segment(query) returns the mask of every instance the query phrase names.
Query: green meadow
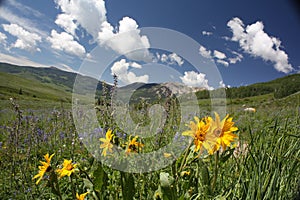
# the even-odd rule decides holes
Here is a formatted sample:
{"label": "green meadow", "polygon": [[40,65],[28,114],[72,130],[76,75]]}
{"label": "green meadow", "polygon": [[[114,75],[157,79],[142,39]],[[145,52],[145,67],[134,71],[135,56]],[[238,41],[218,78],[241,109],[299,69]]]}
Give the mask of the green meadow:
{"label": "green meadow", "polygon": [[[226,89],[227,98],[223,103],[229,116],[220,131],[225,134],[234,134],[232,140],[228,138],[229,143],[217,149],[215,145],[222,136],[218,134],[212,143],[206,143],[214,122],[218,121],[213,113],[210,99],[206,98],[205,92],[196,93],[201,111],[199,118],[205,140],[183,134],[183,132],[191,130],[191,121],[197,124],[192,113],[186,116],[180,116],[178,112],[178,102],[175,97],[165,101],[156,102],[166,109],[168,118],[158,134],[147,138],[135,137],[133,127],[131,132],[125,132],[113,118],[114,107],[110,103],[109,93],[99,92],[99,101],[95,100],[95,106],[99,127],[89,127],[93,130],[86,135],[76,129],[72,113],[72,83],[74,75],[59,73],[54,76],[48,76],[44,70],[11,68],[9,72],[2,66],[0,90],[0,199],[107,199],[111,200],[120,199],[161,199],[165,200],[190,199],[214,199],[218,200],[233,199],[298,199],[300,195],[300,101],[299,84],[300,76],[296,75],[265,83],[237,88]],[[141,166],[133,159],[144,153],[155,151],[166,146],[174,140],[178,141],[175,149],[163,152],[163,157],[170,160],[170,165],[154,171],[128,173],[108,165],[101,161],[111,160],[121,164],[125,158],[131,158],[127,165],[137,169]],[[151,124],[147,113],[154,103],[133,101],[131,117],[139,119],[142,127]],[[91,139],[93,151],[85,143],[86,139],[82,135]],[[254,107],[257,112],[245,112],[244,107]],[[182,130],[177,129],[181,119],[186,125]],[[161,159],[154,160],[148,166],[160,164]],[[104,86],[109,91],[110,87],[102,85],[101,90]],[[204,146],[210,144],[212,149]],[[232,118],[233,125],[228,118]],[[161,119],[157,116],[153,119]],[[211,121],[205,120],[211,117]]]}

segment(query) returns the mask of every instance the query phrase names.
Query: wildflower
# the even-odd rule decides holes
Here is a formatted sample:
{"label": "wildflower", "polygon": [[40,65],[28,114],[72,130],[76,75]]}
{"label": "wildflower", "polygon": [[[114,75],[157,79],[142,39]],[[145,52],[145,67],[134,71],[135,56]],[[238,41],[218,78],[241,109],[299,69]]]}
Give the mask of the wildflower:
{"label": "wildflower", "polygon": [[44,155],[44,160],[45,158],[46,162],[41,161],[39,162],[43,165],[41,166],[39,166],[39,173],[32,178],[34,179],[39,178],[36,182],[37,185],[41,180],[46,172],[49,172],[51,169],[51,163],[50,163],[52,158],[54,155],[53,153],[49,158],[49,154],[48,153]]}
{"label": "wildflower", "polygon": [[104,138],[100,138],[100,141],[104,143],[100,145],[100,148],[103,149],[102,154],[104,156],[108,155],[107,154],[107,150],[109,150],[111,152],[112,152],[113,144],[111,143],[113,138],[114,134],[112,134],[112,130],[110,128],[106,133],[106,137]]}
{"label": "wildflower", "polygon": [[232,122],[232,118],[229,118],[229,115],[225,115],[227,116],[221,121],[219,116],[216,112],[215,115],[215,122],[213,119],[211,122],[210,133],[212,133],[217,139],[216,138],[216,143],[214,147],[213,152],[217,151],[222,147],[224,151],[228,145],[228,147],[229,147],[232,141],[233,142],[238,136],[232,132],[239,130],[238,129],[238,128],[234,126],[234,122]]}
{"label": "wildflower", "polygon": [[77,166],[77,164],[73,164],[72,161],[73,160],[70,160],[64,159],[63,166],[61,169],[57,169],[56,172],[60,174],[59,175],[60,178],[65,176],[69,176],[73,173],[74,173]]}
{"label": "wildflower", "polygon": [[196,152],[200,150],[200,153],[203,149],[201,148],[204,147],[207,151],[211,152],[214,144],[215,142],[215,137],[212,136],[214,135],[208,134],[209,127],[212,120],[211,117],[207,117],[201,120],[200,121],[198,117],[194,117],[194,120],[197,122],[192,121],[191,120],[189,125],[188,125],[190,128],[190,130],[185,131],[181,134],[184,136],[189,136],[193,138],[194,140],[195,149],[193,150]]}
{"label": "wildflower", "polygon": [[80,194],[76,193],[76,200],[84,200],[86,195],[90,192],[88,192],[78,195]]}
{"label": "wildflower", "polygon": [[172,156],[172,154],[170,153],[165,153],[163,154],[165,158],[168,158]]}
{"label": "wildflower", "polygon": [[190,175],[190,171],[182,171],[180,174],[181,177],[185,177]]}
{"label": "wildflower", "polygon": [[161,191],[159,190],[160,191],[156,191],[154,195],[154,199],[157,200],[162,200],[163,199],[163,195]]}
{"label": "wildflower", "polygon": [[145,145],[139,142],[137,142],[138,135],[137,137],[136,135],[133,139],[126,143],[127,147],[126,152],[126,154],[128,154],[132,152],[138,153],[137,152]]}

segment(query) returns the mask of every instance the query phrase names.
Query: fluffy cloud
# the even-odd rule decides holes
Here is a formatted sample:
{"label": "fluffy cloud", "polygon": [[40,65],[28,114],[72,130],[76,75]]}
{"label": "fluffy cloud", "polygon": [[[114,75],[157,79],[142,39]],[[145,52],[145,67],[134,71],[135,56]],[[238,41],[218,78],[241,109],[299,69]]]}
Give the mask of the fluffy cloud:
{"label": "fluffy cloud", "polygon": [[215,58],[220,59],[225,59],[226,57],[227,56],[223,53],[217,50],[213,50],[215,51],[213,53]]}
{"label": "fluffy cloud", "polygon": [[61,27],[68,33],[73,34],[71,35],[76,36],[75,32],[77,28],[77,26],[73,21],[73,20],[69,15],[65,14],[60,14],[57,16],[57,20],[56,18],[55,23]]}
{"label": "fluffy cloud", "polygon": [[26,30],[22,27],[16,24],[12,24],[8,25],[9,24],[3,24],[3,29],[12,35],[16,37],[17,37],[17,39],[13,45],[12,43],[12,47],[21,49],[33,52],[36,51],[40,51],[40,50],[37,46],[37,42],[41,42],[41,37],[35,33],[32,33]]}
{"label": "fluffy cloud", "polygon": [[104,0],[71,0],[73,1],[67,0],[55,0],[56,3],[60,8],[64,16],[58,15],[56,22],[60,26],[65,29],[66,32],[73,33],[75,34],[74,29],[75,31],[74,24],[79,25],[89,33],[95,40],[98,36],[98,32],[100,31],[102,22],[106,21],[106,13],[105,4]]}
{"label": "fluffy cloud", "polygon": [[6,42],[7,37],[4,33],[0,32],[0,42],[1,44],[5,44]]}
{"label": "fluffy cloud", "polygon": [[202,31],[202,35],[209,36],[213,34],[212,32],[204,31]]}
{"label": "fluffy cloud", "polygon": [[214,50],[213,53],[214,58],[215,58],[217,63],[221,64],[227,67],[228,65],[229,67],[229,63],[226,61],[224,60],[227,58],[225,54],[224,53],[217,50]]}
{"label": "fluffy cloud", "polygon": [[[58,15],[55,23],[64,29],[68,33],[77,38],[76,31],[80,27],[82,28],[93,37],[93,42],[97,41],[99,44],[110,48],[121,55],[127,54],[125,56],[131,59],[137,60],[150,61],[152,60],[152,56],[146,48],[150,47],[148,39],[146,36],[141,36],[136,21],[128,16],[119,21],[119,26],[115,28],[107,21],[106,16],[105,0],[54,0],[63,13]],[[137,49],[144,49],[142,50],[134,51]]]}
{"label": "fluffy cloud", "polygon": [[202,87],[208,89],[212,89],[208,84],[208,80],[204,77],[206,77],[206,75],[202,73],[198,73],[194,71],[186,71],[185,73],[184,71],[184,76],[180,77],[180,78],[184,84],[188,85],[186,86],[198,87]]}
{"label": "fluffy cloud", "polygon": [[217,59],[216,62],[223,65],[227,67],[229,66],[229,63],[227,61],[219,59]]}
{"label": "fluffy cloud", "polygon": [[58,33],[54,30],[51,31],[51,36],[46,39],[51,43],[51,47],[54,49],[64,51],[69,54],[81,57],[82,58],[84,57],[86,53],[85,48],[76,41],[75,41],[73,36],[65,32],[59,33]]}
{"label": "fluffy cloud", "polygon": [[157,59],[158,60],[164,63],[166,63],[170,65],[176,65],[181,66],[185,63],[184,62],[181,57],[177,55],[177,54],[173,52],[174,53],[168,54],[170,55],[163,54],[161,55],[157,53],[156,55]]}
{"label": "fluffy cloud", "polygon": [[115,29],[112,26],[109,22],[105,21],[101,25],[101,29],[98,35],[99,43],[110,48],[120,54],[125,56],[130,59],[137,60],[145,61],[147,62],[152,61],[152,54],[147,50],[150,46],[148,38],[146,36],[140,35],[140,30],[138,29],[138,25],[136,21],[129,17],[125,17],[119,21],[119,27]]}
{"label": "fluffy cloud", "polygon": [[132,72],[130,72],[128,71],[129,67],[137,68],[141,68],[141,64],[140,66],[139,64],[134,62],[128,63],[125,59],[121,59],[120,61],[115,62],[111,68],[111,74],[115,74],[117,75],[119,80],[123,82],[125,84],[130,84],[136,82],[140,82],[147,83],[149,79],[149,77],[148,75],[138,76]]}
{"label": "fluffy cloud", "polygon": [[236,57],[233,57],[228,59],[230,64],[236,64],[237,62],[241,62],[243,58],[243,55],[237,52],[233,51],[232,50],[232,54]]}
{"label": "fluffy cloud", "polygon": [[264,32],[264,26],[262,22],[257,22],[252,24],[245,27],[241,19],[236,17],[229,21],[227,25],[231,30],[233,34],[232,41],[239,42],[240,47],[246,52],[255,57],[261,57],[263,60],[273,62],[276,70],[282,72],[287,73],[292,71],[293,67],[289,64],[288,59],[288,55],[284,51],[280,49],[281,41],[274,37],[270,36]]}
{"label": "fluffy cloud", "polygon": [[227,57],[224,53],[217,50],[212,51],[205,48],[204,46],[200,45],[199,51],[200,55],[204,57],[209,59],[214,60],[218,63],[223,65],[227,67],[228,65],[229,67],[229,62],[226,60],[224,60],[228,58]]}
{"label": "fluffy cloud", "polygon": [[220,81],[219,84],[220,89],[221,88],[225,88],[226,86],[223,81]]}
{"label": "fluffy cloud", "polygon": [[200,45],[199,51],[200,55],[206,58],[212,58],[211,53],[211,51],[206,49],[204,46]]}
{"label": "fluffy cloud", "polygon": [[171,63],[175,63],[180,66],[182,66],[184,62],[181,57],[176,54],[177,53],[173,53],[169,55],[169,60],[170,58]]}

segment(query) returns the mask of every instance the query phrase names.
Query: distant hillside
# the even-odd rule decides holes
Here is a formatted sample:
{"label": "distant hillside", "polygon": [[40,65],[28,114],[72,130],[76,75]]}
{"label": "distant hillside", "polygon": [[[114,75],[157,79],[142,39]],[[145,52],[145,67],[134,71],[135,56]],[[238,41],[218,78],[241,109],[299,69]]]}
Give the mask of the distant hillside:
{"label": "distant hillside", "polygon": [[67,92],[63,87],[57,87],[56,85],[52,85],[40,82],[41,81],[23,78],[17,75],[0,72],[0,99],[7,100],[10,98],[14,98],[26,100],[39,99],[43,99],[47,101],[56,101],[71,102],[71,92]]}
{"label": "distant hillside", "polygon": [[[64,91],[72,93],[73,89],[73,86],[76,76],[78,76],[83,84],[81,86],[83,91],[92,87],[97,84],[97,90],[100,91],[102,90],[102,82],[96,80],[96,79],[78,74],[61,70],[55,67],[43,68],[24,66],[18,66],[10,64],[4,63],[0,63],[0,72],[2,72],[18,76],[22,78],[22,79],[26,79],[36,81],[52,87],[57,87],[64,90]],[[108,84],[107,87],[111,87]]]}
{"label": "distant hillside", "polygon": [[[5,99],[13,94],[18,95],[24,95],[21,97],[39,98],[53,100],[61,99],[70,102],[73,89],[73,86],[76,76],[80,77],[82,95],[92,87],[97,86],[97,90],[98,96],[101,92],[103,83],[93,78],[85,76],[79,75],[75,73],[63,71],[54,67],[46,68],[41,68],[21,66],[17,66],[0,62],[0,75],[1,79],[0,84],[0,98]],[[141,83],[135,83],[118,89],[120,96],[124,96],[126,99],[129,94],[133,94],[129,99],[134,102],[143,99],[155,100],[154,99],[167,97],[171,95],[171,90],[177,94],[175,95],[181,95],[192,92],[196,93],[198,99],[208,99],[210,96],[210,92],[201,88],[190,88],[178,83],[169,83],[159,84],[151,83],[147,84]],[[252,84],[253,85],[239,87],[229,88],[226,89],[226,95],[230,98],[243,98],[268,94],[272,94],[276,98],[282,98],[300,91],[300,74],[294,74],[268,82]],[[106,84],[106,86],[110,91],[111,86]]]}
{"label": "distant hillside", "polygon": [[35,80],[39,81],[43,83],[48,83],[60,86],[60,87],[64,87],[66,90],[71,91],[73,86],[73,85],[76,75],[75,73],[68,72],[60,70],[54,67],[46,68],[29,67],[25,66],[17,66],[9,64],[4,63],[0,63],[0,71],[3,72],[19,76],[26,79]]}
{"label": "distant hillside", "polygon": [[[293,74],[267,82],[260,83],[256,83],[251,85],[238,87],[228,88],[226,88],[226,94],[228,98],[243,98],[262,95],[269,94],[274,94],[275,99],[276,98],[283,98],[300,91],[300,74]],[[207,91],[200,91],[196,93],[196,94],[199,99],[205,99],[209,98],[209,92]]]}

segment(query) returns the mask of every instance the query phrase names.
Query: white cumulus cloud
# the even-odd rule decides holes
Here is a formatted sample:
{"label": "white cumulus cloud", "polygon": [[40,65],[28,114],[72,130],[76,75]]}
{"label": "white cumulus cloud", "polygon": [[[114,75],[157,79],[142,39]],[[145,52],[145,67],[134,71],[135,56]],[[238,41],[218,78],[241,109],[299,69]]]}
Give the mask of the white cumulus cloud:
{"label": "white cumulus cloud", "polygon": [[220,59],[226,59],[226,55],[224,53],[217,50],[213,50],[215,51],[213,53],[215,58]]}
{"label": "white cumulus cloud", "polygon": [[172,64],[175,63],[180,66],[182,66],[184,62],[181,57],[176,54],[177,53],[171,53],[173,54],[169,54],[169,58]]}
{"label": "white cumulus cloud", "polygon": [[133,19],[129,17],[125,17],[119,21],[119,24],[118,28],[113,28],[109,22],[105,21],[101,24],[101,29],[98,35],[99,43],[110,48],[116,52],[120,54],[125,56],[130,59],[144,61],[149,62],[147,61],[152,61],[152,54],[147,50],[150,46],[147,36],[141,35],[138,26],[137,22]]}
{"label": "white cumulus cloud", "polygon": [[198,87],[202,87],[208,89],[212,89],[208,84],[208,80],[206,79],[206,75],[202,73],[198,73],[194,71],[186,71],[185,73],[184,71],[184,76],[180,77],[180,78],[184,84],[188,85],[186,86]]}
{"label": "white cumulus cloud", "polygon": [[204,31],[202,31],[202,35],[207,36],[209,36],[213,34],[212,32]]}
{"label": "white cumulus cloud", "polygon": [[235,51],[231,51],[231,52],[234,56],[235,57],[228,58],[229,63],[232,64],[236,64],[237,62],[241,62],[243,58],[243,55]]}
{"label": "white cumulus cloud", "polygon": [[76,41],[75,41],[73,36],[66,32],[58,33],[54,30],[51,31],[51,36],[50,36],[46,39],[51,43],[51,47],[54,49],[58,50],[63,51],[69,54],[81,57],[82,58],[84,57],[86,53],[85,48]]}
{"label": "white cumulus cloud", "polygon": [[161,63],[166,63],[170,65],[175,65],[182,66],[184,64],[184,60],[179,56],[175,53],[174,52],[168,55],[166,54],[159,55],[161,54],[156,53],[156,56],[157,60],[163,62]]}
{"label": "white cumulus cloud", "polygon": [[216,62],[223,65],[227,67],[229,66],[229,63],[227,61],[219,59],[217,59]]}
{"label": "white cumulus cloud", "polygon": [[137,68],[141,68],[141,65],[137,64],[139,63],[131,62],[126,62],[126,60],[125,59],[121,59],[120,61],[115,62],[111,68],[111,74],[113,74],[117,75],[119,80],[121,81],[125,84],[130,84],[136,82],[140,82],[147,83],[149,80],[149,76],[147,75],[138,76],[134,73],[130,71],[128,71],[129,69],[129,67]]}
{"label": "white cumulus cloud", "polygon": [[262,22],[258,21],[250,25],[245,26],[240,18],[235,17],[226,24],[231,30],[233,34],[232,41],[239,42],[240,47],[247,53],[255,57],[259,57],[266,61],[270,61],[270,62],[274,63],[274,66],[277,71],[286,73],[290,72],[294,69],[289,62],[287,53],[281,49],[280,50],[281,45],[281,41],[277,38],[268,35],[264,30],[264,26]]}
{"label": "white cumulus cloud", "polygon": [[225,88],[226,86],[224,82],[222,81],[219,82],[219,87],[221,88]]}
{"label": "white cumulus cloud", "polygon": [[2,25],[4,30],[17,38],[17,39],[13,45],[12,43],[12,47],[21,49],[32,52],[39,51],[41,50],[37,47],[37,43],[40,42],[41,42],[41,38],[38,34],[29,32],[22,27],[16,24],[4,24]]}
{"label": "white cumulus cloud", "polygon": [[211,53],[212,52],[204,47],[205,46],[200,45],[199,51],[200,55],[206,58],[212,58]]}
{"label": "white cumulus cloud", "polygon": [[76,36],[75,32],[77,28],[77,26],[74,22],[73,20],[69,15],[65,14],[60,14],[57,16],[57,20],[56,18],[55,23],[61,27],[68,33],[73,34],[71,35]]}
{"label": "white cumulus cloud", "polygon": [[[58,15],[56,22],[58,24],[65,29],[66,32],[72,33],[74,29],[74,24],[79,25],[84,29],[96,40],[98,36],[98,32],[100,31],[102,22],[106,21],[106,11],[105,4],[104,0],[71,0],[73,1],[67,0],[54,0],[59,7],[64,15]],[[73,24],[70,22],[74,22]]]}
{"label": "white cumulus cloud", "polygon": [[6,42],[7,37],[4,33],[0,32],[0,42],[1,44],[5,44]]}

